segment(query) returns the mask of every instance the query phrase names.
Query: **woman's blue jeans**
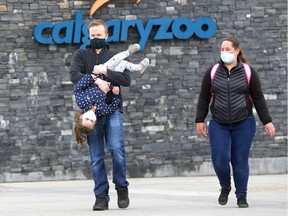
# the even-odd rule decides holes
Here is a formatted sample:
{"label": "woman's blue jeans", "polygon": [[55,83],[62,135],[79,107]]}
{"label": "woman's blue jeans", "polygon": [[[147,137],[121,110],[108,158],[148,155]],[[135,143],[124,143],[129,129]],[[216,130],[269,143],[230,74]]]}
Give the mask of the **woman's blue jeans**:
{"label": "woman's blue jeans", "polygon": [[94,181],[94,193],[96,197],[106,197],[109,202],[109,183],[107,177],[107,173],[104,158],[105,160],[105,145],[112,156],[113,174],[113,181],[116,189],[120,187],[127,187],[129,183],[126,180],[126,157],[124,143],[123,139],[122,112],[117,111],[109,115],[102,117],[98,117],[96,127],[91,134],[88,135],[87,139],[89,147],[90,156],[92,173]]}
{"label": "woman's blue jeans", "polygon": [[254,116],[250,115],[249,117],[242,121],[235,123],[229,124],[225,124],[219,123],[212,119],[209,124],[209,128],[208,130],[210,142],[212,159],[213,166],[219,181],[221,187],[226,189],[231,188],[231,180],[230,161],[232,167],[233,173],[233,177],[236,190],[235,194],[237,198],[241,196],[247,196],[247,187],[249,175],[249,155],[252,142],[255,135],[256,129],[256,125]]}

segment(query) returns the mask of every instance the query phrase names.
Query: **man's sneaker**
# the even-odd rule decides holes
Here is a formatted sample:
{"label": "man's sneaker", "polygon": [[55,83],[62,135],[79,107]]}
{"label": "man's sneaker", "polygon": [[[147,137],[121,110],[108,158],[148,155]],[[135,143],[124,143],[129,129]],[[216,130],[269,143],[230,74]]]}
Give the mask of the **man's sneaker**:
{"label": "man's sneaker", "polygon": [[128,192],[128,188],[126,187],[122,188],[118,188],[117,190],[118,200],[118,207],[121,208],[127,208],[129,206],[130,200],[129,202]]}
{"label": "man's sneaker", "polygon": [[228,196],[231,190],[231,188],[229,189],[223,189],[222,187],[220,195],[218,199],[219,204],[222,205],[226,205],[228,201]]}
{"label": "man's sneaker", "polygon": [[128,50],[130,55],[131,55],[136,52],[140,50],[140,45],[136,43],[137,44],[129,45]]}
{"label": "man's sneaker", "polygon": [[97,197],[95,203],[93,207],[93,211],[97,211],[106,210],[108,209],[108,200],[104,197]]}
{"label": "man's sneaker", "polygon": [[247,202],[246,196],[242,196],[238,198],[237,199],[237,204],[239,208],[248,208],[249,206]]}
{"label": "man's sneaker", "polygon": [[143,74],[147,67],[149,66],[150,62],[148,58],[144,58],[139,64],[143,67],[142,68],[139,72],[141,74]]}

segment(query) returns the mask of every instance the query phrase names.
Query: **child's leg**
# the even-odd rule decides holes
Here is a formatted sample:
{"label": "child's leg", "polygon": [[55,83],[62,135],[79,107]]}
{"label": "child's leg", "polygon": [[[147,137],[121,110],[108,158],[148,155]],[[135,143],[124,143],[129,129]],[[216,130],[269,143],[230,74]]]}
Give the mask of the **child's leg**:
{"label": "child's leg", "polygon": [[106,62],[104,63],[104,67],[105,65],[107,69],[111,70],[115,70],[115,68],[119,65],[122,60],[128,57],[130,53],[129,52],[128,50],[121,52],[117,54],[112,57]]}
{"label": "child's leg", "polygon": [[[134,45],[130,45],[129,48],[125,51],[119,53],[115,55],[106,62],[104,64],[107,68],[107,69],[111,70],[115,70],[116,66],[124,59],[136,52],[140,49],[140,45],[138,44],[132,44]],[[122,71],[120,70],[119,70],[117,71]]]}
{"label": "child's leg", "polygon": [[150,59],[146,58],[144,59],[138,64],[136,64],[123,60],[118,64],[114,70],[117,71],[122,72],[126,69],[130,71],[131,72],[140,72],[138,73],[142,74],[148,66],[149,64],[149,60]]}
{"label": "child's leg", "polygon": [[150,62],[148,58],[144,58],[140,63],[141,66],[142,64],[142,67],[140,71],[138,72],[141,74],[143,74],[147,67],[149,66]]}
{"label": "child's leg", "polygon": [[134,64],[125,60],[122,60],[115,68],[114,70],[117,71],[122,72],[126,69],[130,71],[131,72],[140,71],[142,68],[143,67],[139,64]]}

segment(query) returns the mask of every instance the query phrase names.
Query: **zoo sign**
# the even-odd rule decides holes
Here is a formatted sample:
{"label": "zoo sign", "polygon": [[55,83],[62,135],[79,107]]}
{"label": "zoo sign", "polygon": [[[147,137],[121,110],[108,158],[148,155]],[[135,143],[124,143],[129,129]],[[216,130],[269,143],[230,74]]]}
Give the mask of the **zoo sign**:
{"label": "zoo sign", "polygon": [[[129,28],[135,28],[139,34],[139,44],[143,50],[148,40],[151,35],[152,29],[156,27],[156,31],[152,40],[171,40],[175,38],[183,40],[188,39],[195,36],[201,39],[207,39],[213,36],[216,32],[216,23],[211,17],[199,17],[193,21],[188,18],[184,18],[180,17],[175,19],[169,18],[164,18],[148,19],[145,26],[143,25],[142,20],[138,19],[134,20],[109,20],[105,22],[107,26],[112,33],[107,40],[107,42],[124,42],[128,40],[128,32]],[[51,22],[43,22],[37,25],[34,30],[34,39],[41,44],[81,44],[80,48],[84,48],[90,44],[88,28],[89,22],[82,24],[83,16],[82,11],[77,11],[75,14],[74,21],[66,21],[54,24]]]}

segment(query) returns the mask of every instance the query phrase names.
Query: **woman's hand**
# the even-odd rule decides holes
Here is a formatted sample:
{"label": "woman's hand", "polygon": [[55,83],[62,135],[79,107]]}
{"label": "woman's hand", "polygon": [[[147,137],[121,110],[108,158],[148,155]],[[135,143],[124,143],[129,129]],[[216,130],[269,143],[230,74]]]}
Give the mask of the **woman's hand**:
{"label": "woman's hand", "polygon": [[275,128],[272,122],[268,123],[265,125],[264,126],[266,132],[272,139],[274,137],[275,133]]}
{"label": "woman's hand", "polygon": [[205,122],[201,123],[203,122],[199,123],[196,123],[196,133],[201,136],[204,137],[208,136],[207,135],[207,130]]}

